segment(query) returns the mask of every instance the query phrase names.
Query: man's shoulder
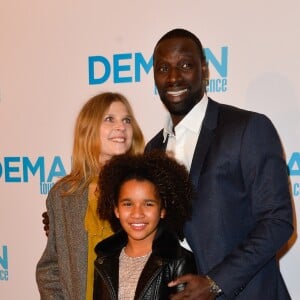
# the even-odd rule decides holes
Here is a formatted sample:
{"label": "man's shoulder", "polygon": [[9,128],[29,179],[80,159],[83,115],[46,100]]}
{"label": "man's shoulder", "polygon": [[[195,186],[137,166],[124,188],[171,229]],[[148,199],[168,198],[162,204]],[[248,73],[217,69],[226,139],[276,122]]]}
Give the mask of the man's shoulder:
{"label": "man's shoulder", "polygon": [[208,109],[212,107],[214,108],[218,108],[219,112],[222,113],[226,113],[243,114],[248,114],[255,113],[255,112],[248,110],[240,108],[239,107],[223,103],[218,102],[210,98],[209,99]]}
{"label": "man's shoulder", "polygon": [[209,98],[209,103],[207,111],[207,113],[209,113],[214,110],[218,110],[219,120],[226,119],[226,121],[237,121],[253,119],[260,119],[269,120],[269,118],[265,115],[264,114],[249,110],[241,108],[231,105],[218,102]]}
{"label": "man's shoulder", "polygon": [[[234,129],[238,130],[247,127],[256,128],[252,131],[263,130],[261,131],[269,130],[274,131],[275,127],[269,117],[264,114],[257,112],[240,108],[235,106],[230,105],[216,102],[216,101],[210,99],[210,106],[207,111],[207,117],[209,121],[212,115],[217,116],[217,123],[219,128],[226,129],[230,128],[230,130]],[[212,112],[217,110],[217,113]],[[209,108],[211,112],[208,112]]]}
{"label": "man's shoulder", "polygon": [[209,99],[209,106],[212,107],[216,107],[219,109],[220,113],[231,113],[239,115],[252,115],[266,117],[264,114],[254,111],[245,109],[235,106],[223,103],[218,102],[210,98]]}

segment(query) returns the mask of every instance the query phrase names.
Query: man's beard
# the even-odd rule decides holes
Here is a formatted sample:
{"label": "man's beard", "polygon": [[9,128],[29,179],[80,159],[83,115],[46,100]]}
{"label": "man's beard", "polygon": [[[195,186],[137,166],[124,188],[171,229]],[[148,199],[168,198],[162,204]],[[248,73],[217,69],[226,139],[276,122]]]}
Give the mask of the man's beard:
{"label": "man's beard", "polygon": [[201,99],[203,95],[201,96],[202,93],[198,91],[197,93],[191,94],[188,97],[181,101],[177,103],[170,102],[167,98],[163,96],[162,95],[161,100],[166,108],[169,112],[170,114],[178,116],[184,116],[190,112],[193,108]]}

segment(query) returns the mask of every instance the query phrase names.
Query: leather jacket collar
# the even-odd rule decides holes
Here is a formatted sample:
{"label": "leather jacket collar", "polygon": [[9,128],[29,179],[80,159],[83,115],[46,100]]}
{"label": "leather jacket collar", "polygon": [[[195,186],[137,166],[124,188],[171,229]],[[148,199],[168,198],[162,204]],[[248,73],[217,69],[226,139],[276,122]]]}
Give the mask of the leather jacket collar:
{"label": "leather jacket collar", "polygon": [[[178,249],[179,243],[177,237],[171,232],[166,230],[160,226],[156,234],[152,247],[152,254],[159,257],[163,259],[174,259],[178,257]],[[125,231],[121,230],[112,236],[106,239],[101,242],[96,246],[95,250],[98,256],[112,256],[120,253],[123,247],[125,247],[128,241],[127,235]]]}

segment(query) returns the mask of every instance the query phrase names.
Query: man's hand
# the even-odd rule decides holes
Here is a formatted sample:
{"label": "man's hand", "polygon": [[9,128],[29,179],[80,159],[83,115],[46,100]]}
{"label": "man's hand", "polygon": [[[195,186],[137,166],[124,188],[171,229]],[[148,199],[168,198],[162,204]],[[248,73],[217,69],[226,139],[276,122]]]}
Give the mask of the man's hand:
{"label": "man's hand", "polygon": [[49,218],[47,212],[44,212],[42,215],[43,219],[42,223],[44,224],[44,228],[43,226],[46,236],[48,236],[49,230]]}
{"label": "man's hand", "polygon": [[215,299],[215,295],[210,291],[210,283],[208,279],[204,276],[189,274],[179,277],[167,285],[171,287],[175,286],[179,284],[186,284],[185,289],[182,291],[175,294],[171,295],[170,299],[173,300],[187,299],[194,300],[211,300]]}

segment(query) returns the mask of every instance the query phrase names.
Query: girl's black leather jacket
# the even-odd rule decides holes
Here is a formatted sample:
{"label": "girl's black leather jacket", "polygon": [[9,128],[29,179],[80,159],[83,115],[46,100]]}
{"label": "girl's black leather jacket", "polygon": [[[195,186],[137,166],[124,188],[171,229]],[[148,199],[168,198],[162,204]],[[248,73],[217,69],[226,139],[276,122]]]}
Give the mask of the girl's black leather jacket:
{"label": "girl's black leather jacket", "polygon": [[[178,239],[171,233],[161,228],[159,228],[153,243],[152,252],[143,270],[137,285],[135,296],[134,300],[142,299],[147,300],[159,299],[164,300],[168,299],[169,295],[185,288],[181,285],[174,288],[170,288],[166,285],[178,276],[189,273],[197,273],[196,268],[195,261],[192,253],[180,246]],[[127,243],[127,234],[123,231],[121,231],[102,241],[96,246],[95,250],[97,254],[97,258],[95,261],[94,286],[94,300],[118,300],[119,258],[120,252]]]}

